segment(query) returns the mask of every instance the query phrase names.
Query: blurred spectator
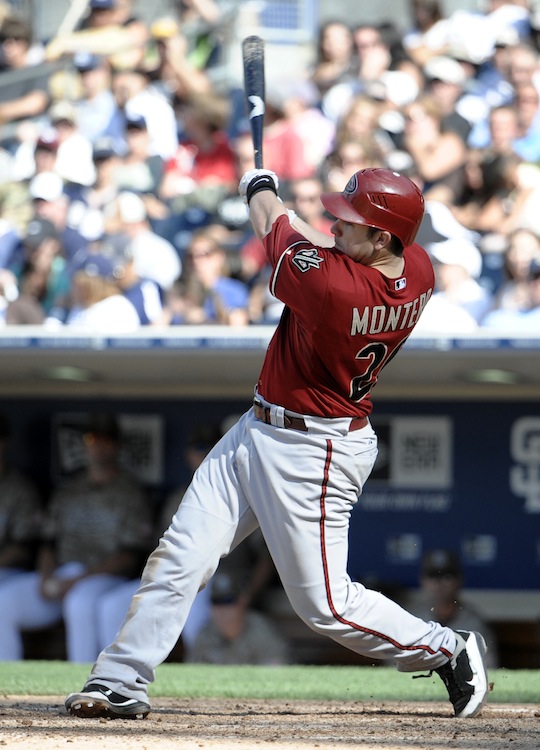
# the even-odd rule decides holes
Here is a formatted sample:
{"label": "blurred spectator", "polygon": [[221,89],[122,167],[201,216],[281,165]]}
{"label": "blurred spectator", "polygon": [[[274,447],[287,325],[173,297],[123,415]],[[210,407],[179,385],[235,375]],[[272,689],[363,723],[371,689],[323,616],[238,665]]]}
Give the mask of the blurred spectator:
{"label": "blurred spectator", "polygon": [[164,169],[164,161],[159,155],[150,153],[150,140],[146,120],[140,115],[127,116],[126,123],[126,133],[127,151],[115,171],[115,180],[120,190],[132,190],[140,193],[158,195],[163,177]]}
{"label": "blurred spectator", "polygon": [[380,80],[384,73],[390,69],[392,59],[389,47],[379,27],[375,25],[366,24],[362,24],[353,29],[353,34],[354,42],[358,58],[358,75],[360,82],[365,85],[370,82]]}
{"label": "blurred spectator", "polygon": [[63,619],[65,624],[68,660],[76,662],[92,662],[98,655],[97,604],[101,596],[124,580],[136,574],[151,542],[151,516],[148,502],[142,487],[130,474],[121,469],[119,462],[121,435],[117,419],[109,413],[96,413],[90,416],[84,439],[87,467],[58,486],[53,493],[48,508],[37,572],[26,573],[0,587],[0,660],[17,660],[23,658],[20,630],[46,627]]}
{"label": "blurred spectator", "polygon": [[174,246],[162,237],[152,231],[144,201],[140,196],[130,191],[121,191],[106,214],[106,233],[112,235],[119,234],[124,236],[126,249],[134,259],[136,272],[141,278],[154,280],[164,291],[170,289],[175,280],[181,275],[182,265],[178,254]]}
{"label": "blurred spectator", "polygon": [[188,38],[174,18],[166,17],[157,20],[149,27],[155,53],[155,58],[149,64],[150,75],[154,86],[167,97],[169,101],[189,99],[193,94],[211,93],[212,87],[210,79],[203,66],[199,67],[200,63],[195,64],[190,58],[190,46]]}
{"label": "blurred spectator", "polygon": [[73,63],[80,77],[82,94],[75,104],[80,133],[93,143],[99,138],[107,136],[114,139],[115,147],[120,151],[124,142],[124,117],[117,104],[111,90],[111,83],[112,79],[110,66],[107,60],[102,56],[83,51],[75,54],[73,58]]}
{"label": "blurred spectator", "polygon": [[59,234],[52,223],[44,219],[33,219],[28,225],[22,241],[24,248],[24,263],[20,270],[20,290],[19,297],[8,305],[6,322],[12,324],[35,323],[40,318],[42,323],[49,315],[64,318],[69,292],[69,276],[66,269],[66,263]]}
{"label": "blurred spectator", "polygon": [[85,186],[93,184],[95,177],[95,171],[92,157],[93,155],[92,143],[80,130],[78,124],[78,113],[75,105],[71,102],[66,100],[55,102],[48,111],[49,119],[57,134],[58,144],[55,166],[55,172],[67,182]]}
{"label": "blurred spectator", "polygon": [[[477,111],[478,107],[471,108],[472,95],[466,95],[466,86],[473,76],[475,71],[474,66],[470,65],[468,71],[463,70],[465,64],[448,55],[433,57],[428,61],[423,69],[426,82],[425,92],[437,105],[440,111],[441,129],[444,134],[454,133],[466,144],[472,128],[473,119],[479,116]],[[481,112],[487,114],[483,106]]]}
{"label": "blurred spectator", "polygon": [[484,327],[515,334],[525,333],[535,336],[540,329],[540,260],[534,258],[530,264],[528,274],[528,289],[526,289],[526,301],[520,309],[502,308],[494,310],[487,315],[483,322]]}
{"label": "blurred spectator", "polygon": [[267,88],[267,101],[275,102],[299,137],[301,142],[305,161],[310,170],[311,174],[315,173],[320,163],[330,151],[335,140],[336,128],[332,122],[324,116],[318,106],[318,94],[315,85],[309,81],[302,78],[288,78],[276,81]]}
{"label": "blurred spectator", "polygon": [[540,109],[539,105],[540,97],[537,85],[531,82],[521,84],[515,88],[515,97],[514,102],[518,119],[519,135],[513,144],[513,150],[525,161],[536,163],[540,158]]}
{"label": "blurred spectator", "polygon": [[115,265],[107,256],[96,253],[89,253],[76,258],[70,266],[71,278],[71,297],[70,306],[65,323],[68,327],[89,332],[114,333],[130,333],[138,329],[140,325],[139,315],[133,304],[123,294],[119,284]]}
{"label": "blurred spectator", "polygon": [[510,234],[508,247],[504,255],[504,279],[497,292],[495,304],[496,309],[513,310],[522,310],[527,308],[529,301],[529,291],[530,287],[529,273],[532,260],[540,261],[540,236],[531,230],[518,228]]}
{"label": "blurred spectator", "polygon": [[163,292],[160,286],[153,280],[141,277],[138,272],[135,261],[128,246],[121,254],[121,258],[116,258],[114,273],[123,296],[132,304],[136,311],[141,325],[153,325],[161,322],[163,317]]}
{"label": "blurred spectator", "polygon": [[234,154],[225,128],[230,112],[229,103],[222,97],[212,93],[194,95],[180,106],[179,113],[183,130],[183,138],[174,155],[166,164],[159,197],[169,202],[173,213],[180,215],[190,206],[196,205],[209,216],[214,214],[220,201],[238,186]]}
{"label": "blurred spectator", "polygon": [[287,117],[283,98],[274,91],[270,90],[266,102],[265,122],[263,132],[263,148],[265,167],[274,171],[278,176],[284,188],[289,181],[313,175],[315,171],[310,163],[301,138],[293,122]]}
{"label": "blurred spectator", "polygon": [[241,599],[242,581],[229,573],[220,570],[221,564],[211,582],[211,621],[204,625],[192,644],[187,648],[186,663],[283,665],[291,662],[288,644],[267,615],[244,604]]}
{"label": "blurred spectator", "polygon": [[317,87],[321,100],[331,88],[344,81],[348,81],[356,76],[357,69],[353,35],[351,29],[345,22],[338,20],[329,20],[320,25],[316,54],[316,58],[310,71],[310,78]]}
{"label": "blurred spectator", "polygon": [[[141,583],[139,577],[118,585],[100,599],[97,615],[99,626],[100,649],[112,643],[127,612],[132,598]],[[207,454],[223,435],[219,425],[210,422],[198,424],[193,428],[188,438],[184,455],[186,464],[191,474],[195,471]],[[192,644],[201,627],[208,621],[210,610],[210,587],[208,586],[198,593],[182,631],[182,641],[184,646]],[[155,526],[156,543],[169,527],[187,488],[183,486],[172,491],[165,500],[159,513]]]}
{"label": "blurred spectator", "polygon": [[406,108],[404,147],[413,159],[416,172],[423,182],[425,195],[428,199],[433,188],[440,190],[444,186],[444,194],[449,202],[453,202],[463,192],[466,145],[454,132],[443,132],[442,127],[443,112],[437,102],[429,96],[422,96]]}
{"label": "blurred spectator", "polygon": [[237,279],[231,278],[228,271],[227,256],[225,250],[216,239],[211,227],[195,232],[190,243],[186,259],[186,285],[195,300],[198,296],[199,304],[191,308],[186,314],[186,322],[195,323],[216,323],[228,325],[242,326],[249,324],[248,309],[248,290],[246,285]]}
{"label": "blurred spectator", "polygon": [[405,33],[403,40],[404,47],[409,55],[418,65],[423,66],[430,58],[445,52],[448,44],[448,23],[444,13],[444,6],[440,0],[409,0],[409,7],[413,21],[412,28]]}
{"label": "blurred spectator", "polygon": [[64,180],[55,172],[44,172],[34,176],[29,185],[29,194],[32,201],[33,214],[32,218],[47,220],[53,224],[60,237],[64,253],[67,260],[71,260],[78,252],[87,248],[88,242],[78,229],[70,224],[70,200],[64,189]]}
{"label": "blurred spectator", "polygon": [[48,60],[54,60],[68,53],[75,53],[83,51],[107,56],[113,67],[136,67],[143,59],[145,45],[148,38],[148,33],[145,23],[132,14],[132,0],[91,0],[88,4],[88,12],[74,32],[58,34],[47,46],[46,53]]}
{"label": "blurred spectator", "polygon": [[[14,16],[9,16],[0,22],[0,42],[2,61],[2,70],[0,74],[0,120],[4,127],[3,139],[8,145],[16,139],[15,127],[5,130],[6,122],[12,125],[29,120],[38,120],[44,113],[49,103],[48,81],[47,74],[43,74],[37,61],[29,56],[32,44],[32,32],[30,27],[22,20]],[[26,68],[29,75],[20,75]]]}
{"label": "blurred spectator", "polygon": [[113,73],[112,84],[112,90],[118,107],[128,116],[141,116],[145,119],[150,140],[150,153],[158,155],[165,160],[172,158],[178,146],[178,128],[173,108],[167,99],[152,83],[149,71],[143,68],[118,69]]}
{"label": "blurred spectator", "polygon": [[11,463],[10,450],[12,431],[11,420],[1,412],[0,417],[0,586],[22,572],[33,569],[43,520],[42,503],[36,487],[30,478]]}
{"label": "blurred spectator", "polygon": [[436,284],[436,290],[427,303],[417,326],[418,331],[451,331],[467,333],[475,330],[492,305],[491,294],[476,281],[480,275],[482,267],[482,257],[478,249],[470,242],[464,239],[449,239],[445,241],[433,243],[426,248],[434,261]]}
{"label": "blurred spectator", "polygon": [[92,150],[92,156],[95,172],[95,179],[89,188],[79,195],[89,209],[104,213],[117,197],[120,191],[118,176],[122,165],[122,160],[114,141],[109,135],[95,139]]}
{"label": "blurred spectator", "polygon": [[335,192],[343,191],[353,173],[361,169],[372,167],[383,166],[383,155],[374,139],[368,136],[362,139],[352,137],[340,140],[332,151],[322,163],[318,173],[326,191]]}
{"label": "blurred spectator", "polygon": [[540,186],[540,172],[536,166],[525,164],[517,154],[497,154],[486,151],[477,163],[476,176],[465,201],[451,207],[454,215],[462,225],[485,235],[489,233],[506,236],[517,228],[526,227],[534,230],[540,226],[537,209]]}
{"label": "blurred spectator", "polygon": [[326,214],[320,198],[321,193],[325,191],[325,187],[320,179],[316,177],[312,177],[294,181],[291,185],[291,207],[301,219],[318,231],[323,232],[331,236],[330,228],[334,222]]}
{"label": "blurred spectator", "polygon": [[272,324],[276,324],[279,320],[283,312],[285,305],[278,299],[274,296],[270,290],[270,268],[266,266],[258,275],[250,286],[249,293],[249,302],[248,311],[250,323],[259,325]]}
{"label": "blurred spectator", "polygon": [[464,581],[462,567],[458,557],[453,551],[445,549],[435,549],[427,552],[422,559],[420,574],[420,585],[423,599],[417,608],[411,607],[410,612],[427,621],[434,620],[455,630],[472,630],[480,632],[486,640],[488,646],[487,659],[487,666],[495,669],[498,665],[498,650],[495,634],[485,619],[462,598],[462,590]]}

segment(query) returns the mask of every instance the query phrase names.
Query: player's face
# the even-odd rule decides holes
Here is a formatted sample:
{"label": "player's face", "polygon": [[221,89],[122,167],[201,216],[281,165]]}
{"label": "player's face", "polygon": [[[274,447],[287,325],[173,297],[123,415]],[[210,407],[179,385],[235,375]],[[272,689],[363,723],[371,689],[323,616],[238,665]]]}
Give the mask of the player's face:
{"label": "player's face", "polygon": [[336,219],[331,227],[331,230],[335,238],[335,246],[337,250],[350,257],[357,262],[369,265],[376,260],[379,254],[378,245],[378,235],[383,232],[372,233],[369,227],[362,225],[345,222],[340,219]]}

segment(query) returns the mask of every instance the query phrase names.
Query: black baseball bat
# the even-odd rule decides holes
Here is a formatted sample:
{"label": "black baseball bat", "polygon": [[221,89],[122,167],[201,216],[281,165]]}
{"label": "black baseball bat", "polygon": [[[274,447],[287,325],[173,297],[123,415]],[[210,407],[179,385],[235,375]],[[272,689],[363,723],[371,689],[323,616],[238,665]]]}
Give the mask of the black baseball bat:
{"label": "black baseball bat", "polygon": [[259,169],[263,167],[263,130],[265,110],[265,86],[264,63],[264,42],[260,37],[253,35],[243,39],[242,48],[244,72],[244,85],[247,109],[250,123],[254,150],[255,168]]}

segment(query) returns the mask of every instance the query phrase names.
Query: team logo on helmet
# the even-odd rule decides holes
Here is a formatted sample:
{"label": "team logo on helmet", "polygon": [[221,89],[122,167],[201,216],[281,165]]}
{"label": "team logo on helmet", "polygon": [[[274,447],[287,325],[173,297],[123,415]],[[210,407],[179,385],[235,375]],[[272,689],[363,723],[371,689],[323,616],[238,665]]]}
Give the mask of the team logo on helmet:
{"label": "team logo on helmet", "polygon": [[311,268],[315,268],[319,269],[320,265],[325,259],[319,255],[317,249],[313,248],[299,250],[292,259],[292,261],[303,274]]}
{"label": "team logo on helmet", "polygon": [[355,172],[349,180],[344,190],[344,193],[349,194],[354,194],[356,191],[358,187],[358,182],[357,175]]}

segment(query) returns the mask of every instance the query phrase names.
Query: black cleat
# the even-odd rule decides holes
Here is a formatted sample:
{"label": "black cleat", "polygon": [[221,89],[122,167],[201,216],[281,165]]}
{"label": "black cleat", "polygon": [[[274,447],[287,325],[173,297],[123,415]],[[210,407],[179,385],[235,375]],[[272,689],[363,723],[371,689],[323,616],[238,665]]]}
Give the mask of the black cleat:
{"label": "black cleat", "polygon": [[70,714],[81,718],[144,719],[150,711],[150,705],[131,698],[127,698],[97,683],[91,683],[83,688],[81,692],[68,695],[65,702],[66,709]]}
{"label": "black cleat", "polygon": [[485,641],[480,633],[473,631],[456,631],[458,643],[456,651],[448,663],[434,670],[441,678],[447,688],[450,700],[454,707],[455,717],[468,718],[478,715],[486,702],[489,690],[488,678],[484,658],[487,649]]}

